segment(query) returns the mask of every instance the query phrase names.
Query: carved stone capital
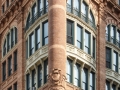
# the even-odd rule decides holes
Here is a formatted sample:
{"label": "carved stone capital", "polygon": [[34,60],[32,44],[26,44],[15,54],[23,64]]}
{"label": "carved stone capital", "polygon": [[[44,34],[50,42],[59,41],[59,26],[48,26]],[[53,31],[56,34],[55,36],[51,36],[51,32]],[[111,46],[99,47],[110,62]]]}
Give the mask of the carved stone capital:
{"label": "carved stone capital", "polygon": [[49,86],[49,90],[67,90],[65,88],[66,84],[65,80],[66,82],[66,78],[61,72],[61,70],[57,69],[53,69],[51,73],[49,74],[48,79]]}

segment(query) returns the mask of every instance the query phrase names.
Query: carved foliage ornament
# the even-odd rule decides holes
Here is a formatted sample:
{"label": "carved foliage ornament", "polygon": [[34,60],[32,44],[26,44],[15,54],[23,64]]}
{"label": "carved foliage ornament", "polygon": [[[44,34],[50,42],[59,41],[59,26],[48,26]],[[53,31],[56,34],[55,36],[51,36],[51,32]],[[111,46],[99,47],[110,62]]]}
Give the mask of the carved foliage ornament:
{"label": "carved foliage ornament", "polygon": [[65,87],[65,83],[66,77],[65,76],[61,74],[61,70],[57,69],[53,69],[49,76],[48,75],[49,86],[49,90],[66,90]]}

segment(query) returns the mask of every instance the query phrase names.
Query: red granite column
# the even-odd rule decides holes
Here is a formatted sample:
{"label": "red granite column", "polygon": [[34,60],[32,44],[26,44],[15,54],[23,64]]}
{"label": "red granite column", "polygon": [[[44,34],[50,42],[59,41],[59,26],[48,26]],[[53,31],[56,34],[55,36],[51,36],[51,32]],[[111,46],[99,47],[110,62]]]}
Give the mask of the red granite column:
{"label": "red granite column", "polygon": [[48,20],[49,22],[49,47],[48,45],[49,53],[48,58],[49,74],[50,72],[49,78],[50,86],[52,86],[50,90],[53,90],[53,88],[59,88],[63,90],[65,89],[65,82],[66,66],[66,0],[48,0],[49,4]]}

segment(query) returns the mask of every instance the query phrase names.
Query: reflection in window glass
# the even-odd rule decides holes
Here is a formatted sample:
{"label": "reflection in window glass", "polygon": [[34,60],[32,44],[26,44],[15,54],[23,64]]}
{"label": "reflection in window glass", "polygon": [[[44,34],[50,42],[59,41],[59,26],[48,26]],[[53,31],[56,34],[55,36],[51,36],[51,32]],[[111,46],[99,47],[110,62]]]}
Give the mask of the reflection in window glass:
{"label": "reflection in window glass", "polygon": [[90,33],[86,31],[85,32],[85,52],[89,54],[90,54]]}
{"label": "reflection in window glass", "polygon": [[81,49],[82,49],[82,28],[81,27],[77,25],[77,47]]}
{"label": "reflection in window glass", "polygon": [[44,23],[43,24],[43,34],[44,32],[43,37],[43,45],[49,44],[48,43],[48,21]]}

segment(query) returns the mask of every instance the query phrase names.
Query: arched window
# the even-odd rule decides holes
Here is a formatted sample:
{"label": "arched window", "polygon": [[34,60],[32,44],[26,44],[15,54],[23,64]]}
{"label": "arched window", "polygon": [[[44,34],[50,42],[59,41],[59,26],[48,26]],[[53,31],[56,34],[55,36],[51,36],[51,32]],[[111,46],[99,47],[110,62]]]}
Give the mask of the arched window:
{"label": "arched window", "polygon": [[90,26],[95,27],[95,20],[92,12],[91,11],[90,9],[89,18],[89,22]]}
{"label": "arched window", "polygon": [[26,24],[26,31],[29,27],[30,25],[30,13],[29,13]]}
{"label": "arched window", "polygon": [[15,26],[14,29],[13,27],[7,35],[3,45],[3,56],[17,43],[17,28]]}

